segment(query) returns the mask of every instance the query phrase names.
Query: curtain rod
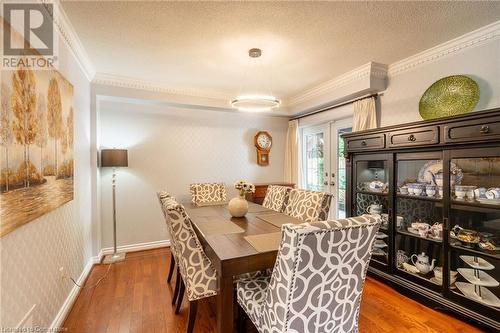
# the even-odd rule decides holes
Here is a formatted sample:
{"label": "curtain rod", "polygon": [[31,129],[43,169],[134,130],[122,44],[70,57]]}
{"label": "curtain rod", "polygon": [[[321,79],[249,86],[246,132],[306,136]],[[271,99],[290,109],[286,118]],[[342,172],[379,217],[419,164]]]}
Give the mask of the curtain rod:
{"label": "curtain rod", "polygon": [[380,94],[376,93],[375,94],[371,94],[364,97],[354,99],[346,101],[336,105],[327,107],[314,111],[301,115],[292,118],[289,120],[295,120],[299,119],[313,115],[327,111],[347,105],[364,99],[374,97],[376,100]]}

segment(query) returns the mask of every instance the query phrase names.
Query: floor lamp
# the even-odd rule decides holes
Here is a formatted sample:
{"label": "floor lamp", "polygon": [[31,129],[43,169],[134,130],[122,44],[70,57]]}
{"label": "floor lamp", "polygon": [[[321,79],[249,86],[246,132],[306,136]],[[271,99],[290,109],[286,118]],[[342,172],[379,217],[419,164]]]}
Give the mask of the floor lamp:
{"label": "floor lamp", "polygon": [[113,167],[112,184],[112,190],[113,212],[113,238],[114,242],[113,247],[113,254],[106,255],[103,262],[106,263],[111,263],[124,260],[125,256],[125,253],[118,253],[117,250],[116,225],[116,196],[115,192],[116,186],[116,168],[121,167],[128,167],[128,151],[125,149],[101,149],[101,167]]}

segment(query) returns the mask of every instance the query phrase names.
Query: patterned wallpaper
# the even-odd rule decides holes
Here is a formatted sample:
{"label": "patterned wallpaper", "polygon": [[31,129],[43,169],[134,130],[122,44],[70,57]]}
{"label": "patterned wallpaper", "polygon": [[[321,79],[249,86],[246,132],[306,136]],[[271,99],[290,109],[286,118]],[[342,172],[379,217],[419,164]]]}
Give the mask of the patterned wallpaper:
{"label": "patterned wallpaper", "polygon": [[92,256],[91,251],[92,240],[91,236],[90,157],[90,85],[61,40],[60,51],[60,72],[74,85],[75,99],[74,123],[75,129],[74,151],[75,155],[75,187],[74,200],[8,234],[0,239],[0,328],[16,327],[33,305],[37,304],[33,314],[33,324],[42,327],[49,327],[59,311],[73,286],[71,282],[60,278],[59,268],[63,266],[68,274],[77,279]]}
{"label": "patterned wallpaper", "polygon": [[[285,138],[288,122],[286,118],[272,117],[248,113],[180,109],[164,106],[156,106],[110,102],[106,102],[99,107],[101,147],[129,148],[129,167],[119,169],[117,179],[117,203],[118,245],[126,245],[168,239],[164,219],[160,209],[156,195],[157,190],[164,189],[170,192],[180,200],[189,200],[189,184],[195,182],[225,182],[228,189],[228,199],[235,195],[232,186],[235,181],[243,179],[253,182],[282,181]],[[101,170],[101,213],[102,247],[112,246],[111,172],[110,168]],[[254,146],[254,136],[260,129],[269,131],[273,139],[269,166],[258,166],[256,162],[256,150]]]}

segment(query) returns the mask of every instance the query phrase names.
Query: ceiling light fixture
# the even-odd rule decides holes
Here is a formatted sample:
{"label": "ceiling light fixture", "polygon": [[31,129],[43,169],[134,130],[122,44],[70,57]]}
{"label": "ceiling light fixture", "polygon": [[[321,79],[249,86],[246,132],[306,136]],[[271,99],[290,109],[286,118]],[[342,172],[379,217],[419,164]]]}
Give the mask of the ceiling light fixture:
{"label": "ceiling light fixture", "polygon": [[[271,94],[257,94],[253,93],[249,94],[240,95],[235,98],[231,100],[231,106],[241,111],[252,112],[269,111],[280,106],[280,100],[275,97]],[[259,58],[262,54],[262,50],[258,48],[251,48],[248,53],[250,58],[255,59]],[[245,77],[243,82],[246,82]]]}

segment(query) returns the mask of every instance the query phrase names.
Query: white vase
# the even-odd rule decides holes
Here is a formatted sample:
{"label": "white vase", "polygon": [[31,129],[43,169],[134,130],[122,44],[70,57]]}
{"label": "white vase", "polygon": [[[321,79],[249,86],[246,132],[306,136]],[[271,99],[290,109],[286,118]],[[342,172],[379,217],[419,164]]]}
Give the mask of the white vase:
{"label": "white vase", "polygon": [[228,205],[228,209],[230,213],[233,217],[243,217],[248,211],[248,203],[244,196],[237,196],[230,200]]}

